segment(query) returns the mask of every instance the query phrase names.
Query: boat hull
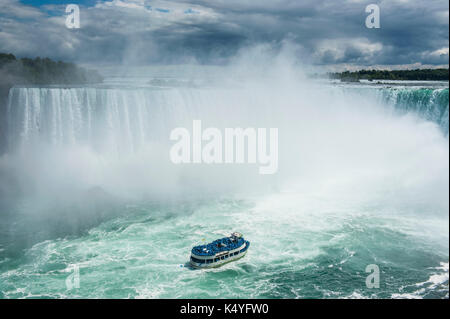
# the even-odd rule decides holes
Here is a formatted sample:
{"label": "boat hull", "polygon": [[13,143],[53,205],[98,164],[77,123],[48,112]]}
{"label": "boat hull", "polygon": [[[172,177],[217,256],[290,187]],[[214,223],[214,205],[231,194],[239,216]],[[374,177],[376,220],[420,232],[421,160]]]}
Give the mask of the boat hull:
{"label": "boat hull", "polygon": [[196,269],[206,269],[217,268],[234,261],[236,261],[240,259],[246,255],[247,251],[244,252],[238,255],[230,257],[229,258],[224,260],[220,260],[217,262],[216,262],[209,264],[204,264],[196,263],[191,260],[190,263],[191,267],[195,268]]}

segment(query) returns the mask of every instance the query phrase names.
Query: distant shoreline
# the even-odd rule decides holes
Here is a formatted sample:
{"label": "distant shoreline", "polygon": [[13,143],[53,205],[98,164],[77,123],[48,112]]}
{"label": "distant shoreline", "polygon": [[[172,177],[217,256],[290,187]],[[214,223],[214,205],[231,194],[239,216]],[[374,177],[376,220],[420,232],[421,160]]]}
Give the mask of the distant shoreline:
{"label": "distant shoreline", "polygon": [[412,81],[449,81],[449,69],[417,69],[413,70],[363,70],[350,72],[350,71],[331,73],[327,73],[327,76],[331,79],[338,79],[342,82],[358,82],[361,80],[375,81],[380,80],[389,80]]}
{"label": "distant shoreline", "polygon": [[40,85],[63,84],[86,84],[101,83],[104,79],[97,71],[84,69],[73,63],[68,63],[60,61],[54,61],[48,58],[42,58],[38,57],[34,59],[26,58],[17,59],[13,54],[0,53],[0,86],[5,87],[11,87],[15,85]]}

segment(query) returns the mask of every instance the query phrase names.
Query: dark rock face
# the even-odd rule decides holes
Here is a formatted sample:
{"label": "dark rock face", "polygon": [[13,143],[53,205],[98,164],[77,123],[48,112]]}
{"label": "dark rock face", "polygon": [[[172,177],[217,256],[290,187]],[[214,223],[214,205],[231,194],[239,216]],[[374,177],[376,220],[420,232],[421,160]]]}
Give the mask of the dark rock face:
{"label": "dark rock face", "polygon": [[7,142],[7,119],[6,117],[7,113],[7,109],[8,97],[10,86],[6,85],[0,85],[0,155],[1,155],[6,152]]}

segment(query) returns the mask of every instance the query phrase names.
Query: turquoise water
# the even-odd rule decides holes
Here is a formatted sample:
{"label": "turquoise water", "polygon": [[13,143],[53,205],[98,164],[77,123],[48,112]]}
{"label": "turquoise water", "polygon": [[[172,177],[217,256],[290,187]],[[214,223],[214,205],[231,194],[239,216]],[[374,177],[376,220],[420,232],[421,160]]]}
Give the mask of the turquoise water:
{"label": "turquoise water", "polygon": [[[218,199],[194,203],[182,203],[171,208],[149,203],[125,206],[122,215],[103,222],[80,234],[42,241],[13,257],[4,257],[1,263],[0,290],[4,298],[80,297],[97,298],[362,298],[420,297],[429,298],[448,298],[448,239],[448,225],[443,225],[438,217],[425,217],[391,210],[386,207],[343,207],[337,203],[327,202],[325,198],[298,198],[298,194],[279,194],[261,199]],[[248,254],[241,260],[213,270],[192,270],[186,266],[191,246],[215,239],[236,229],[242,231],[252,244]],[[380,269],[380,288],[368,289],[365,284],[367,264],[377,264]],[[65,281],[71,265],[79,265],[80,286],[71,290],[66,289]],[[279,201],[291,204],[278,206]]]}
{"label": "turquoise water", "polygon": [[384,102],[388,104],[393,104],[397,110],[405,112],[416,112],[423,118],[439,124],[444,132],[444,133],[448,134],[449,126],[449,88],[435,89],[431,88],[409,89],[401,89],[391,88],[389,89],[383,89],[382,94]]}
{"label": "turquoise water", "polygon": [[[192,90],[163,91],[95,89],[15,89],[12,95],[10,145],[20,145],[21,152],[3,155],[0,162],[0,213],[0,298],[449,298],[448,145],[448,89],[381,89],[376,87],[345,98],[350,93],[328,88],[332,103],[313,92],[297,99],[294,92],[283,102],[300,101],[266,117],[264,108],[248,113],[242,105],[259,105],[265,100],[279,101],[279,94],[275,97],[256,88],[260,97],[246,100],[238,93]],[[209,115],[210,101],[218,104],[215,113],[228,102],[242,101],[236,117],[245,118],[249,114],[265,127],[267,118],[286,124],[280,136],[292,134],[289,139],[280,141],[280,172],[274,176],[263,177],[248,173],[245,168],[174,168],[153,154],[166,154],[166,149],[157,143],[155,136],[168,136],[164,126],[173,127],[173,117],[191,120],[190,113]],[[248,254],[239,261],[212,270],[192,270],[187,265],[191,247],[228,235],[239,230],[251,244]],[[373,263],[380,268],[379,288],[367,288],[365,268]],[[152,145],[150,154],[130,151],[125,146],[137,147],[145,142]],[[79,287],[66,286],[75,266],[79,272]],[[40,139],[54,143],[56,148],[39,147],[37,153],[32,146]],[[138,118],[156,122],[152,127],[140,126]],[[105,153],[93,152],[85,145],[107,149]],[[126,108],[127,123],[121,122],[123,104]],[[111,155],[111,149],[120,151],[118,158]],[[152,160],[162,165],[148,165]]]}

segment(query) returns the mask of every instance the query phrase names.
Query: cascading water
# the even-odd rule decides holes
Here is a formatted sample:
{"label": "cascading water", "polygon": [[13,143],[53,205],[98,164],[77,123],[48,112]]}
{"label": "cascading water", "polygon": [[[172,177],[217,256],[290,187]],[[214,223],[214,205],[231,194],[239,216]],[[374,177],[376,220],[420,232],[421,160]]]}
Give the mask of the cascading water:
{"label": "cascading water", "polygon": [[[195,107],[203,106],[215,110],[214,105],[204,105],[206,101],[217,99],[217,92],[203,92],[199,90],[115,89],[89,88],[23,88],[18,87],[10,89],[7,116],[9,150],[31,143],[44,141],[53,145],[87,144],[93,147],[126,152],[137,150],[142,144],[157,139],[167,138],[167,135],[181,117],[195,117]],[[449,89],[411,88],[402,89],[394,88],[371,89],[374,98],[384,105],[389,106],[399,112],[415,114],[426,120],[437,123],[446,134],[449,129]]]}
{"label": "cascading water", "polygon": [[409,112],[416,113],[421,117],[427,120],[432,121],[438,124],[446,134],[448,134],[449,128],[449,88],[405,88],[401,89],[389,88],[379,90],[380,92],[382,102],[393,106],[396,110],[403,111],[403,113]]}
{"label": "cascading water", "polygon": [[[376,85],[352,88],[299,83],[291,80],[222,87],[106,87],[47,88],[16,87],[10,90],[7,114],[8,151],[0,159],[0,173],[13,201],[2,210],[6,217],[0,230],[0,297],[70,296],[75,297],[396,297],[448,297],[448,88],[381,88]],[[191,128],[194,118],[211,127],[279,127],[279,172],[272,176],[260,176],[252,165],[178,166],[169,161],[170,131],[176,127]],[[252,241],[252,251],[241,262],[198,275],[184,267],[191,246],[203,238],[211,239],[237,229]],[[365,266],[376,263],[383,273],[380,290],[365,287]],[[82,277],[80,289],[67,290],[65,286],[66,270],[72,264],[79,265]],[[12,234],[11,227],[22,228],[23,239]]]}

